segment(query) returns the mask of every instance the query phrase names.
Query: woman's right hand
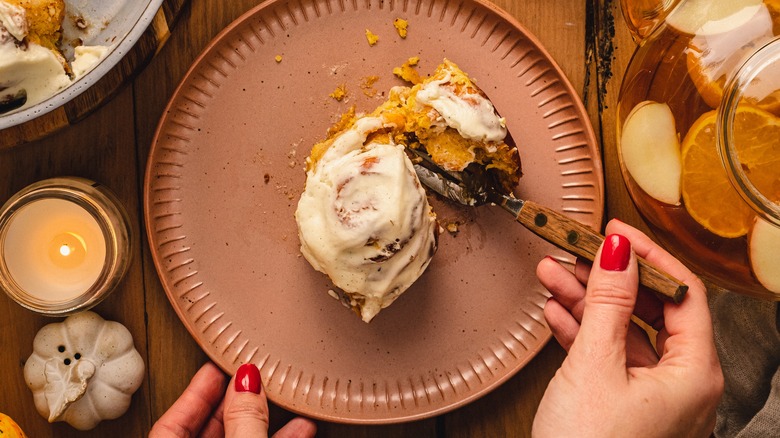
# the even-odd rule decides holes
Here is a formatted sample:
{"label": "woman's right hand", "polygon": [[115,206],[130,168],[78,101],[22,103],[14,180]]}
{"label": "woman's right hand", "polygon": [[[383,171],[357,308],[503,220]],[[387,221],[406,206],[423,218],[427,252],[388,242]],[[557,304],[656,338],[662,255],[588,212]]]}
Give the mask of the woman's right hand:
{"label": "woman's right hand", "polygon": [[[710,436],[715,423],[715,411],[723,391],[724,382],[713,338],[713,331],[705,289],[701,281],[682,264],[639,231],[614,219],[607,225],[605,242],[591,267],[578,262],[574,274],[550,258],[544,259],[537,268],[537,276],[552,295],[545,306],[544,314],[556,339],[569,353],[545,392],[533,424],[533,436],[632,436],[651,437]],[[690,286],[687,295],[680,305],[660,302],[649,290],[639,292],[637,256],[642,257]],[[651,325],[658,332],[655,348],[644,331],[631,320],[632,314]]]}

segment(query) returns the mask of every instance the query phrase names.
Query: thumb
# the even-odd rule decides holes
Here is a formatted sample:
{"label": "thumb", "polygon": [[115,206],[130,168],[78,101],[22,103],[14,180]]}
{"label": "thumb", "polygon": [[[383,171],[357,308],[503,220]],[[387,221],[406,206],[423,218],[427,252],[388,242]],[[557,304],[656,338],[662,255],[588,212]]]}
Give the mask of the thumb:
{"label": "thumb", "polygon": [[223,419],[226,438],[249,437],[267,437],[269,426],[269,413],[266,395],[263,389],[261,376],[259,370],[254,364],[248,363],[240,366],[226,392]]}
{"label": "thumb", "polygon": [[638,288],[638,269],[635,256],[632,250],[630,241],[622,235],[613,234],[606,237],[595,259],[587,284],[584,309],[579,333],[571,349],[570,354],[587,356],[582,359],[597,368],[613,366],[622,368],[626,367],[626,338],[632,314],[635,306]]}

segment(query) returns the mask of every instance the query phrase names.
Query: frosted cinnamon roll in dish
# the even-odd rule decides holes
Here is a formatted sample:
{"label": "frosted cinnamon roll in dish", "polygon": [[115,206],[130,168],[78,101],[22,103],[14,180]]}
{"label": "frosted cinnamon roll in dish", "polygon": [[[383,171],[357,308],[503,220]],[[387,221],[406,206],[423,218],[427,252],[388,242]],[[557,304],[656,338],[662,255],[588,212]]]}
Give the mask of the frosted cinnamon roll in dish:
{"label": "frosted cinnamon roll in dish", "polygon": [[66,71],[67,63],[56,46],[61,36],[61,24],[64,17],[64,0],[45,2],[23,2],[19,0],[0,0],[0,114],[30,105],[43,100],[69,84],[71,80]]}
{"label": "frosted cinnamon roll in dish", "polygon": [[63,29],[62,24],[66,13],[64,0],[0,0],[0,114],[25,109],[46,99],[67,87],[94,67],[108,53],[108,47],[80,45],[74,49],[74,58],[70,64],[61,51]]}
{"label": "frosted cinnamon roll in dish", "polygon": [[394,126],[384,117],[363,117],[314,148],[307,162],[307,181],[295,215],[298,225],[302,254],[315,269],[328,275],[342,293],[342,299],[367,323],[403,293],[426,269],[435,251],[437,225],[423,189],[405,152],[403,145],[395,144],[388,132]]}

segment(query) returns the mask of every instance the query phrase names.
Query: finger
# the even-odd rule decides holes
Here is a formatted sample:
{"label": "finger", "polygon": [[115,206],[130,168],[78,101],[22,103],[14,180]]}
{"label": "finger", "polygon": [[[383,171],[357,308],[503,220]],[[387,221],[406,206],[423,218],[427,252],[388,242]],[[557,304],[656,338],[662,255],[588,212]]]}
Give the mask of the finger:
{"label": "finger", "polygon": [[555,260],[549,257],[545,257],[537,266],[537,276],[542,284],[551,294],[554,299],[571,313],[578,322],[581,320],[585,294],[585,287],[574,276],[571,272]]}
{"label": "finger", "polygon": [[267,401],[259,370],[254,364],[249,363],[240,366],[227,389],[225,396],[225,403],[223,411],[223,418],[226,438],[253,437],[268,437],[269,414]]}
{"label": "finger", "polygon": [[150,438],[161,437],[181,437],[196,436],[209,418],[222,399],[225,392],[226,377],[217,366],[209,362],[202,366],[192,379],[190,383],[179,398],[155,424],[149,434]]}
{"label": "finger", "polygon": [[222,401],[214,411],[209,419],[202,429],[199,438],[222,438],[225,436],[223,416],[224,408],[224,397]]}
{"label": "finger", "polygon": [[712,365],[718,362],[714,342],[713,328],[706,295],[706,290],[701,281],[697,280],[689,284],[689,289],[683,302],[679,305],[665,304],[664,309],[665,329],[659,332],[657,343],[662,356],[662,361],[679,360],[693,360],[704,365]]}
{"label": "finger", "polygon": [[585,304],[579,334],[570,351],[570,356],[585,355],[579,360],[592,364],[597,370],[602,369],[609,372],[617,368],[626,368],[626,344],[628,329],[636,300],[638,285],[638,269],[630,241],[623,236],[614,234],[608,235],[596,255],[598,262],[593,264],[586,289]]}
{"label": "finger", "polygon": [[[553,259],[545,258],[538,264],[537,273],[543,285],[550,290],[553,297],[545,304],[544,315],[554,336],[560,345],[568,352],[579,330],[584,305],[585,287],[578,282],[571,279],[571,273]],[[647,366],[657,364],[658,360],[658,355],[649,340],[647,333],[637,325],[632,323],[628,333],[626,351],[628,366]],[[585,272],[590,272],[590,264],[581,264],[578,261],[577,266],[582,266]]]}
{"label": "finger", "polygon": [[[654,328],[661,326],[657,338],[657,347],[662,356],[661,363],[675,360],[680,362],[695,361],[703,367],[719,367],[713,336],[712,323],[706,296],[706,289],[700,279],[678,260],[657,245],[648,237],[636,229],[617,220],[612,220],[607,226],[607,231],[621,233],[630,239],[637,255],[641,256],[657,267],[667,272],[689,286],[685,299],[678,305],[664,303],[662,307],[662,316],[658,316],[658,309],[653,314],[639,315],[644,320],[655,320]],[[676,336],[678,342],[672,343],[678,350],[669,345],[671,339]],[[670,350],[676,354],[668,354]]]}
{"label": "finger", "polygon": [[275,438],[310,438],[315,436],[317,429],[315,423],[308,419],[300,417],[298,417],[291,420],[277,431],[273,436]]}
{"label": "finger", "polygon": [[577,279],[581,284],[586,285],[591,271],[592,264],[589,260],[580,258],[578,257],[576,261],[575,266],[574,272]]}
{"label": "finger", "polygon": [[655,292],[649,288],[642,286],[640,286],[634,313],[637,317],[657,331],[662,330],[664,326],[663,311],[664,302],[659,299]]}
{"label": "finger", "polygon": [[[640,292],[637,298],[637,303],[635,307],[635,315],[651,326],[657,331],[663,327],[663,320],[662,316],[663,310],[663,304],[658,298],[653,291],[640,286]],[[588,259],[578,258],[576,262],[574,272],[577,279],[583,284],[587,284],[592,264]],[[580,318],[580,316],[575,313],[575,317]],[[619,232],[616,234],[626,235]]]}
{"label": "finger", "polygon": [[[639,230],[614,218],[607,224],[605,232],[609,234],[619,234],[628,238],[631,242],[634,252],[639,256],[644,258],[651,264],[675,277],[686,284],[693,281],[698,281],[697,277],[686,267],[674,257],[655,243],[647,236]],[[635,311],[636,315],[655,329],[660,331],[663,327],[663,303],[650,293],[641,293],[637,299],[637,303]]]}
{"label": "finger", "polygon": [[568,352],[578,333],[580,328],[580,324],[564,306],[551,297],[547,302],[544,308],[544,314],[552,333],[560,345]]}
{"label": "finger", "polygon": [[626,359],[626,365],[629,367],[646,367],[655,365],[659,362],[659,357],[650,340],[647,332],[638,325],[632,321],[627,336]]}
{"label": "finger", "polygon": [[678,260],[654,242],[646,235],[637,229],[614,218],[607,224],[605,233],[610,234],[619,234],[624,236],[630,240],[634,251],[637,255],[644,258],[660,269],[667,272],[683,281],[697,277]]}
{"label": "finger", "polygon": [[[637,302],[635,306],[634,314],[645,322],[653,327],[656,331],[663,329],[663,304],[651,290],[644,290],[640,285],[640,291],[637,297]],[[586,259],[578,258],[575,265],[575,275],[578,281],[586,286],[591,271],[592,263]],[[584,294],[585,287],[577,305],[573,304],[561,303],[572,311],[573,316],[579,321],[581,320]]]}

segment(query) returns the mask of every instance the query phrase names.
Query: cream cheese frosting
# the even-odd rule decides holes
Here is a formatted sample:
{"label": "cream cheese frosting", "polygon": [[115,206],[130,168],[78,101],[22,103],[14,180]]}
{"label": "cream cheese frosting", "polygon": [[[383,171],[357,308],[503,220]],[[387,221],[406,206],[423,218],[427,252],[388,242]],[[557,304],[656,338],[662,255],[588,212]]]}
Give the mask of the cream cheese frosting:
{"label": "cream cheese frosting", "polygon": [[445,121],[447,126],[454,128],[465,138],[479,141],[496,142],[502,142],[507,134],[505,120],[498,116],[492,103],[486,98],[478,94],[457,94],[451,81],[452,76],[448,71],[443,78],[424,83],[416,93],[416,103],[428,105],[437,111]]}
{"label": "cream cheese frosting", "polygon": [[86,46],[82,46],[75,47],[74,52],[75,58],[71,64],[74,76],[74,79],[78,79],[86,74],[94,68],[107,54],[110,48],[109,46],[102,46],[98,45]]}
{"label": "cream cheese frosting", "polygon": [[[65,88],[88,72],[104,58],[111,47],[103,46],[80,46],[75,49],[75,58],[71,66],[73,71],[72,77],[65,69],[66,61],[60,53],[31,41],[27,38],[29,29],[26,10],[19,6],[0,0],[0,113],[22,110],[45,100]],[[3,104],[11,107],[6,109]]]}
{"label": "cream cheese frosting", "polygon": [[26,107],[43,100],[70,84],[71,80],[64,70],[61,57],[54,52],[37,44],[29,43],[23,41],[27,34],[27,25],[24,8],[0,1],[0,102],[13,98],[19,98],[27,100],[20,108]]}
{"label": "cream cheese frosting", "polygon": [[25,10],[19,6],[0,1],[0,43],[3,43],[3,31],[5,31],[16,39],[20,41],[27,35],[28,29]]}
{"label": "cream cheese frosting", "polygon": [[370,134],[382,128],[385,122],[381,117],[364,117],[357,120],[353,126],[339,134],[318,161],[312,165],[307,173],[306,185],[295,214],[299,229],[302,254],[315,269],[328,275],[336,286],[345,293],[347,304],[360,311],[361,318],[368,323],[383,308],[388,306],[417,280],[427,267],[436,248],[436,222],[425,193],[402,146],[388,141],[365,141]]}

